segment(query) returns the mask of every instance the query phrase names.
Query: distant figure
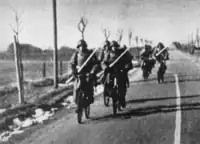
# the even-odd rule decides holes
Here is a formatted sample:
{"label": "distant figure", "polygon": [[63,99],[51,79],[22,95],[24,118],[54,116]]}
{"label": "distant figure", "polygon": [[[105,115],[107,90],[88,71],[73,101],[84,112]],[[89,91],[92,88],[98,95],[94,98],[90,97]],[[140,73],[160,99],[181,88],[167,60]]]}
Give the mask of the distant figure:
{"label": "distant figure", "polygon": [[[167,50],[168,49],[162,50],[166,47],[162,44],[164,43],[159,42],[161,43],[158,43],[157,48],[155,51],[154,56],[155,56],[157,61],[158,61],[159,65],[160,65],[158,69],[157,74],[158,83],[163,82],[164,82],[164,75],[167,69],[166,61],[169,60],[169,54]],[[158,54],[160,55],[157,55]]]}
{"label": "distant figure", "polygon": [[142,61],[141,67],[143,68],[146,63],[149,73],[151,73],[152,69],[153,68],[155,64],[155,60],[149,58],[152,57],[153,53],[152,49],[150,45],[145,45],[145,50],[140,56],[140,57]]}
{"label": "distant figure", "polygon": [[158,53],[163,49],[165,48],[164,44],[160,42],[159,42],[157,46],[157,47],[154,52],[154,56],[155,56],[157,61],[160,62],[162,62],[160,61],[164,59],[169,60],[169,53],[167,49],[165,49],[162,53],[157,56],[155,55]]}

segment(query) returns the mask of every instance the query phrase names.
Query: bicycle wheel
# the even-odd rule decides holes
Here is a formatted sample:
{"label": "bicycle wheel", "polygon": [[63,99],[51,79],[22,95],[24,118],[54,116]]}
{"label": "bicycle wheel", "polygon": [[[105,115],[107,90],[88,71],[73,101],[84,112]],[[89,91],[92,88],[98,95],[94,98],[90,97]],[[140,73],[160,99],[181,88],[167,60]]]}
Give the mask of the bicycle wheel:
{"label": "bicycle wheel", "polygon": [[117,107],[118,109],[117,102],[117,101],[114,97],[113,100],[113,115],[115,116],[117,113]]}
{"label": "bicycle wheel", "polygon": [[78,105],[77,119],[78,123],[81,124],[82,122],[83,109],[82,105],[83,107],[82,102],[83,104],[83,96],[81,92],[77,93],[79,94],[78,97],[78,103],[77,107]]}
{"label": "bicycle wheel", "polygon": [[109,107],[110,97],[104,95],[104,105],[107,107]]}

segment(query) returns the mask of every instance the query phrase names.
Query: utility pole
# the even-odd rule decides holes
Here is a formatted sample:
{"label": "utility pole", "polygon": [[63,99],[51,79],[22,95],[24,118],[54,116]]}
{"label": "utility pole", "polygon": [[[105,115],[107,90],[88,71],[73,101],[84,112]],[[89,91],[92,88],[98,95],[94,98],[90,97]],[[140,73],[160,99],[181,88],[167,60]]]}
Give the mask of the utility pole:
{"label": "utility pole", "polygon": [[54,87],[57,88],[58,88],[58,59],[57,52],[58,54],[57,50],[58,52],[57,47],[57,11],[56,6],[57,8],[56,4],[56,0],[52,0],[53,2],[53,16],[54,30],[54,49],[55,47],[54,54]]}

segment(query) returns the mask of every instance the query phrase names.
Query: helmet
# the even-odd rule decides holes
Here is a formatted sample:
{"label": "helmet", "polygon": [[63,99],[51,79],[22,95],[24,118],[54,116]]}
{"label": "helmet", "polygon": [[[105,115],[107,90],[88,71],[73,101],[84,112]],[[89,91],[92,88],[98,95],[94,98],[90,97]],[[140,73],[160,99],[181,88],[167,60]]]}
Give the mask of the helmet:
{"label": "helmet", "polygon": [[79,48],[81,46],[85,47],[86,48],[87,48],[87,44],[85,40],[81,39],[78,43],[77,48]]}
{"label": "helmet", "polygon": [[104,43],[103,47],[105,48],[106,46],[110,47],[111,44],[110,43],[107,39]]}
{"label": "helmet", "polygon": [[159,42],[157,46],[158,47],[162,49],[164,48],[164,44],[160,42]]}
{"label": "helmet", "polygon": [[145,50],[150,50],[151,48],[151,46],[146,44],[145,45]]}
{"label": "helmet", "polygon": [[111,47],[115,47],[119,48],[120,46],[117,41],[113,40],[111,43]]}

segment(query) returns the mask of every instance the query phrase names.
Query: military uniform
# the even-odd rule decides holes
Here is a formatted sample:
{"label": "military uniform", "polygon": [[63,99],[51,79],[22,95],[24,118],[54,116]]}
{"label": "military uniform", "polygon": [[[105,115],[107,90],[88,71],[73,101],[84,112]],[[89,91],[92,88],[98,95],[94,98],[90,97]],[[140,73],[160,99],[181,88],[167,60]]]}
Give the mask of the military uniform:
{"label": "military uniform", "polygon": [[[75,81],[74,94],[75,101],[77,104],[76,93],[77,95],[77,90],[80,88],[84,89],[84,90],[89,98],[91,98],[91,102],[92,104],[94,100],[93,95],[94,91],[93,87],[94,85],[94,81],[96,77],[95,76],[98,70],[99,62],[96,55],[93,55],[91,59],[89,60],[85,66],[78,75],[80,76],[80,80],[78,84],[77,82],[77,78]],[[78,50],[73,54],[70,61],[70,65],[72,70],[72,72],[76,77],[78,68],[80,68],[92,53],[94,51],[90,50],[87,49],[83,51],[82,52]],[[81,44],[84,44],[83,40]],[[85,45],[86,47],[88,46],[86,45]],[[87,75],[89,76],[86,76]]]}
{"label": "military uniform", "polygon": [[[168,49],[166,49],[157,56],[156,57],[157,52],[158,54],[160,50],[161,51],[164,47],[165,46],[161,43],[160,42],[155,50],[154,55],[155,56],[157,61],[160,63],[161,63],[161,61],[165,60],[169,60],[169,54],[167,50]],[[167,67],[166,64],[164,66],[166,71]]]}
{"label": "military uniform", "polygon": [[[132,58],[133,58],[129,52],[126,52],[126,53],[111,69],[110,67],[108,72],[106,72],[106,74],[105,83],[109,84],[111,80],[115,77],[117,78],[117,83],[119,87],[119,91],[120,95],[121,98],[125,98],[127,86],[129,85],[128,76],[128,71],[133,68],[132,62]],[[117,50],[113,50],[106,54],[103,60],[102,65],[103,69],[105,69],[112,63],[123,53],[125,49],[115,49]],[[115,42],[114,41],[114,46],[119,47],[119,45]],[[123,99],[123,104],[125,105],[124,99]]]}
{"label": "military uniform", "polygon": [[149,70],[150,73],[155,64],[155,60],[151,59],[149,59],[152,55],[153,53],[151,47],[152,46],[146,45],[145,46],[145,50],[140,56],[143,61],[142,65],[141,65],[143,69],[144,63],[148,64],[147,65]]}

